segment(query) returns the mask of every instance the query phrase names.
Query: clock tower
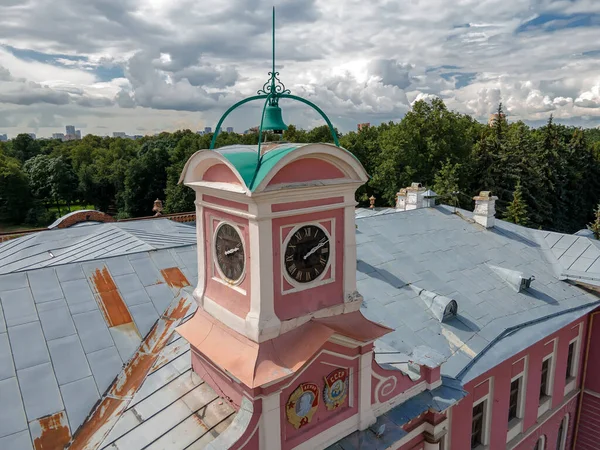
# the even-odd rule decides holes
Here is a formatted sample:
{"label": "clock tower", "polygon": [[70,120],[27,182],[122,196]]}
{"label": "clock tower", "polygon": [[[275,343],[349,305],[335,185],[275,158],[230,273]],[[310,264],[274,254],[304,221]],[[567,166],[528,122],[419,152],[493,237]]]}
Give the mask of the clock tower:
{"label": "clock tower", "polygon": [[[382,368],[374,361],[374,341],[393,330],[366,319],[360,312],[362,298],[356,287],[355,191],[369,179],[363,167],[351,153],[340,147],[335,129],[323,111],[306,99],[292,95],[279,80],[274,60],[269,80],[257,94],[233,105],[219,121],[209,149],[197,152],[186,163],[179,181],[195,191],[198,262],[198,283],[193,293],[199,307],[193,317],[178,328],[178,333],[190,343],[193,370],[223,398],[238,410],[234,422],[211,443],[212,448],[279,450],[324,449],[357,430],[365,430],[376,422],[376,413],[382,414],[406,396],[401,395],[408,389],[417,394],[439,379],[439,371],[423,370],[416,381],[401,372]],[[286,129],[279,105],[281,99],[299,101],[315,109],[328,125],[334,143],[299,144],[279,142],[263,143],[263,131],[281,131]],[[237,145],[215,148],[218,131],[229,113],[246,102],[264,100],[257,146]]]}
{"label": "clock tower", "polygon": [[355,190],[368,179],[361,164],[346,150],[330,144],[283,144],[263,146],[260,157],[256,146],[234,146],[198,152],[189,159],[181,180],[196,191],[196,201],[199,265],[199,282],[195,292],[196,299],[205,312],[234,331],[257,343],[275,338],[302,325],[315,317],[322,318],[359,310],[361,297],[356,291]]}

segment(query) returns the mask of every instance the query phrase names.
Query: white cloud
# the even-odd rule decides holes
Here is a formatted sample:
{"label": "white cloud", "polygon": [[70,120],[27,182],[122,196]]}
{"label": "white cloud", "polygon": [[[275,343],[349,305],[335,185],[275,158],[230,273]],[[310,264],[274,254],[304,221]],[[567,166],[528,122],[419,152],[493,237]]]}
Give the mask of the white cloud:
{"label": "white cloud", "polygon": [[[510,117],[539,122],[551,113],[557,118],[589,124],[600,123],[600,59],[596,27],[571,27],[548,32],[548,26],[523,25],[547,12],[567,19],[553,22],[553,27],[569,20],[569,14],[600,13],[600,3],[594,0],[564,1],[464,0],[450,4],[443,0],[400,2],[373,0],[367,8],[362,0],[318,2],[314,0],[278,0],[277,55],[279,76],[288,88],[318,104],[342,130],[354,129],[356,122],[398,120],[416,100],[441,96],[450,107],[485,120],[502,100]],[[260,0],[249,3],[245,0],[176,1],[158,0],[57,0],[50,2],[32,0],[5,7],[0,22],[0,41],[13,48],[47,53],[46,59],[0,47],[0,99],[0,115],[12,114],[10,134],[27,130],[27,123],[36,123],[41,133],[46,123],[77,118],[91,133],[115,126],[125,131],[183,126],[212,126],[232,103],[262,87],[270,68],[270,3]],[[306,127],[322,122],[304,106],[285,103],[287,121]],[[233,115],[231,125],[240,130],[257,122],[258,106],[251,106],[242,114]],[[54,115],[41,117],[39,108],[54,107]]]}

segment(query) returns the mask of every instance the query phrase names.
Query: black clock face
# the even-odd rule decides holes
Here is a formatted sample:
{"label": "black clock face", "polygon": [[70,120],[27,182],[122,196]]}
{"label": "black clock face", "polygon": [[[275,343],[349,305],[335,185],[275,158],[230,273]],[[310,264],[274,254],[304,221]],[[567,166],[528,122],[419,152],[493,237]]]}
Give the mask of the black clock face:
{"label": "black clock face", "polygon": [[217,263],[222,273],[227,280],[234,283],[239,281],[244,273],[245,257],[242,238],[236,229],[232,226],[228,224],[223,224],[218,227],[215,239],[215,254]]}
{"label": "black clock face", "polygon": [[298,282],[305,283],[313,281],[323,273],[327,265],[330,254],[330,246],[329,237],[322,228],[314,225],[308,225],[302,227],[295,232],[290,239],[285,249],[284,262],[287,273],[293,279]]}

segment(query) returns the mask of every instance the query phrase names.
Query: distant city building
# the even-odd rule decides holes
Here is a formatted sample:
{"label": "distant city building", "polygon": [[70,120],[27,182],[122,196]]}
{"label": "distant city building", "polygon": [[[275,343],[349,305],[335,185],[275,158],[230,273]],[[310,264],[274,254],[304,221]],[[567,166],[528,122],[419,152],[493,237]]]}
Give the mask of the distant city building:
{"label": "distant city building", "polygon": [[31,138],[35,140],[36,138],[36,134],[34,133],[27,133]]}
{"label": "distant city building", "polygon": [[360,130],[368,128],[370,127],[370,123],[361,123],[357,124],[357,131],[362,131]]}
{"label": "distant city building", "polygon": [[52,136],[53,139],[57,139],[62,141],[65,140],[65,134],[63,133],[53,133]]}
{"label": "distant city building", "polygon": [[196,133],[196,134],[201,135],[201,136],[205,134],[205,132],[201,130],[198,130]]}
{"label": "distant city building", "polygon": [[66,128],[66,132],[63,138],[66,141],[77,140],[81,139],[81,134],[80,130],[76,130],[74,125],[68,125],[64,128]]}
{"label": "distant city building", "polygon": [[124,132],[113,132],[113,137],[118,138],[116,137],[125,138],[127,137],[127,134]]}
{"label": "distant city building", "polygon": [[232,127],[227,127],[226,130],[227,133],[232,133],[234,132],[234,128]]}
{"label": "distant city building", "polygon": [[0,134],[0,142],[4,142],[8,141],[8,139],[7,134]]}
{"label": "distant city building", "polygon": [[204,132],[206,134],[208,134],[212,132],[212,128],[210,127],[205,127]]}

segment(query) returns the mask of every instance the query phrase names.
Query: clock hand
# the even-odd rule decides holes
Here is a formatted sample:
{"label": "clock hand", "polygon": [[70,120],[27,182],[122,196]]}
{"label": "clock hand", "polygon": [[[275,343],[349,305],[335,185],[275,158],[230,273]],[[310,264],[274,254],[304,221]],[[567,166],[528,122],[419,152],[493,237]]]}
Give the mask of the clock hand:
{"label": "clock hand", "polygon": [[229,255],[233,253],[234,253],[240,249],[240,248],[239,244],[238,246],[232,249],[224,251],[225,255]]}
{"label": "clock hand", "polygon": [[310,250],[309,251],[306,255],[304,255],[303,259],[307,259],[308,257],[314,253],[319,249],[324,246],[327,242],[327,241],[323,242],[318,244]]}

